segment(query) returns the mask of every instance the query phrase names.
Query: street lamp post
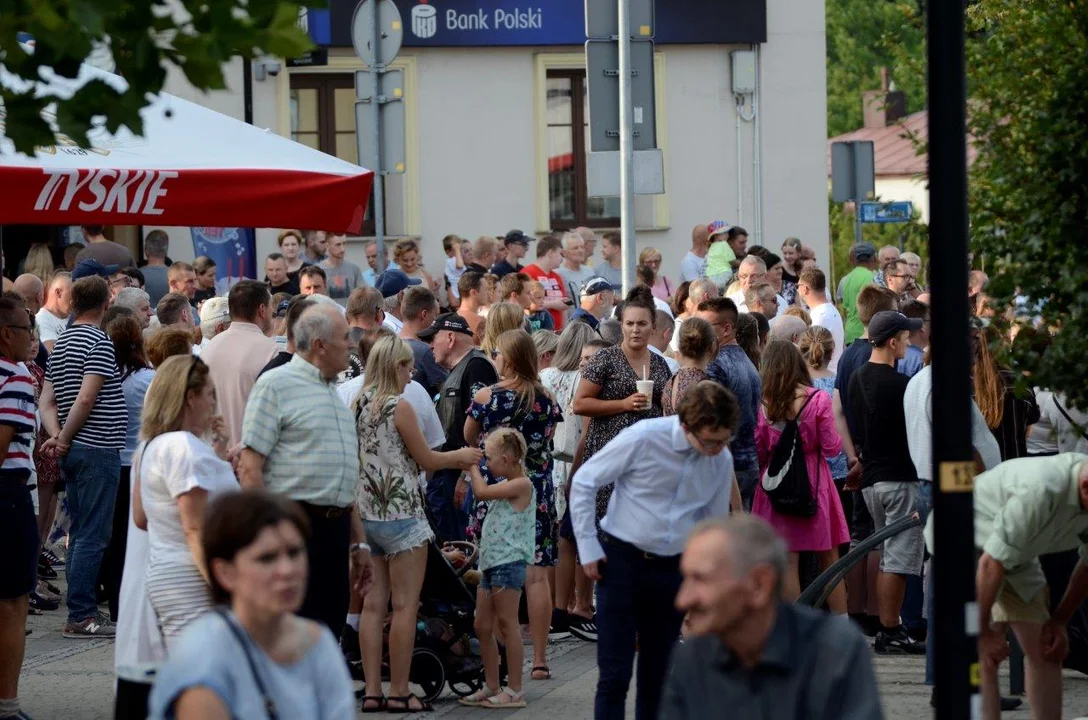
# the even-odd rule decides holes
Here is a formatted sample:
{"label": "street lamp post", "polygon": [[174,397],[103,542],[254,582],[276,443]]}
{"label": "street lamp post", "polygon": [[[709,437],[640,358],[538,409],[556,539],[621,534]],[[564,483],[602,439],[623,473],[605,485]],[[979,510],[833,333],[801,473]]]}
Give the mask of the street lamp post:
{"label": "street lamp post", "polygon": [[934,631],[927,642],[935,642],[936,707],[938,720],[978,717],[980,699],[977,642],[979,615],[975,597],[975,561],[972,494],[974,471],[971,436],[969,315],[967,291],[968,241],[964,0],[927,3],[928,101],[928,175],[930,199],[930,227],[931,289],[934,306],[941,311],[932,315],[934,484]]}

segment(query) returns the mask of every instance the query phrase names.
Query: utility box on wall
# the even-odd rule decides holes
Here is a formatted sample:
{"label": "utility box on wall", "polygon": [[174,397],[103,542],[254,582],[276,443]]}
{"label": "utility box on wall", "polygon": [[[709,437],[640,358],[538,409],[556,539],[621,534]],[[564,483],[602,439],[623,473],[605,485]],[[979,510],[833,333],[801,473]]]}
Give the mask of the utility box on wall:
{"label": "utility box on wall", "polygon": [[754,93],[756,86],[756,72],[755,53],[751,51],[732,51],[731,55],[732,75],[732,90],[735,95],[744,95]]}

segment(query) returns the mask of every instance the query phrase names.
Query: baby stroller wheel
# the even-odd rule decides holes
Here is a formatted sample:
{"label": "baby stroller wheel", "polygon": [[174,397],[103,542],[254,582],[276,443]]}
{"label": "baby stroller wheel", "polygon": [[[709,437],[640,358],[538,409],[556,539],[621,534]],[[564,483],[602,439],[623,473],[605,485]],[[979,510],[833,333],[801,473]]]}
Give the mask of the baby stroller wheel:
{"label": "baby stroller wheel", "polygon": [[432,649],[418,647],[413,651],[409,678],[411,683],[418,685],[422,691],[425,702],[432,702],[439,697],[446,682],[446,675],[445,668],[440,657]]}
{"label": "baby stroller wheel", "polygon": [[467,697],[483,687],[483,678],[482,673],[478,676],[474,677],[461,677],[455,680],[451,679],[448,683],[449,688],[457,697]]}

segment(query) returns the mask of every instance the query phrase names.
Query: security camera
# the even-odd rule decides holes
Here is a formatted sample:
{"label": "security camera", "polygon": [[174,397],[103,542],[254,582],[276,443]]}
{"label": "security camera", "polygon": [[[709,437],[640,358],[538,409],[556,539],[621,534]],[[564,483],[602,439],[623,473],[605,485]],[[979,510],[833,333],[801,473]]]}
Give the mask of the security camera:
{"label": "security camera", "polygon": [[281,63],[278,61],[265,61],[263,66],[267,69],[268,74],[274,77],[279,75],[281,71],[282,67]]}

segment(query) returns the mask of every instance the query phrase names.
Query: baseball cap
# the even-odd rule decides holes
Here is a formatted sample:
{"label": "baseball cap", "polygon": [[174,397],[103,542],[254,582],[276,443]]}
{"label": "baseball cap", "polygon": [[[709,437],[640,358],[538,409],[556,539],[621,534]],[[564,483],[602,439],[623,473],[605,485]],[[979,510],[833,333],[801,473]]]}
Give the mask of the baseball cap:
{"label": "baseball cap", "polygon": [[714,236],[724,234],[728,232],[731,226],[723,220],[716,220],[708,224],[707,228],[708,230],[708,238],[713,238]]}
{"label": "baseball cap", "polygon": [[856,261],[862,261],[870,259],[876,256],[876,248],[870,243],[860,243],[853,246],[854,253]]}
{"label": "baseball cap", "polygon": [[515,229],[506,233],[504,237],[504,245],[517,244],[527,246],[530,241],[533,241],[537,238],[526,235],[523,231]]}
{"label": "baseball cap", "polygon": [[451,331],[467,335],[471,337],[473,333],[466,320],[456,313],[447,313],[439,315],[431,326],[418,332],[416,336],[425,341],[430,339],[439,332],[444,331]]}
{"label": "baseball cap", "polygon": [[388,269],[377,278],[374,285],[382,294],[383,298],[387,298],[395,296],[410,286],[419,285],[422,281],[417,278],[412,278],[406,275],[403,271],[395,269]]}
{"label": "baseball cap", "polygon": [[582,297],[588,297],[596,295],[604,291],[614,289],[610,281],[605,278],[599,276],[595,276],[588,279],[584,284],[581,291]]}
{"label": "baseball cap", "polygon": [[201,306],[200,311],[201,324],[208,323],[213,324],[230,319],[229,304],[228,297],[218,296],[207,299]]}
{"label": "baseball cap", "polygon": [[121,266],[116,264],[108,265],[104,265],[94,258],[86,258],[79,262],[73,270],[71,276],[73,281],[86,277],[99,276],[107,278],[121,270]]}
{"label": "baseball cap", "polygon": [[924,320],[911,318],[897,311],[882,311],[875,314],[868,325],[868,330],[870,343],[874,345],[882,344],[904,330],[916,331],[922,328]]}

